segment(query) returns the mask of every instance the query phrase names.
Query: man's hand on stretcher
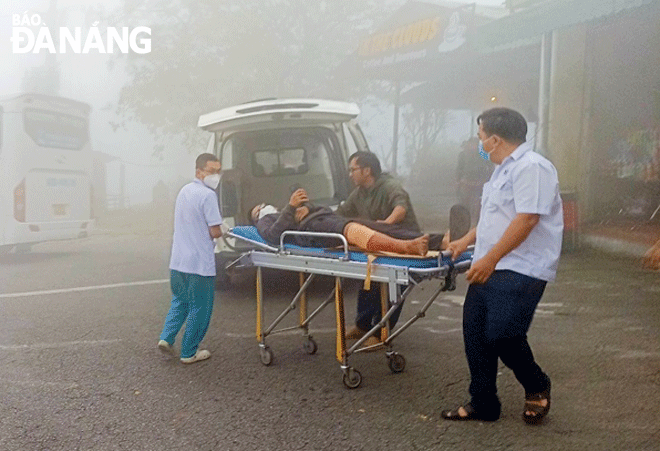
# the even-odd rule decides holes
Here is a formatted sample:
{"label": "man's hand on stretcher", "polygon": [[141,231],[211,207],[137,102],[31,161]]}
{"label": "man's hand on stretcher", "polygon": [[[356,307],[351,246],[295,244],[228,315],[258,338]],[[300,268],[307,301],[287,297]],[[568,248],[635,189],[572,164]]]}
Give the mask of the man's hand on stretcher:
{"label": "man's hand on stretcher", "polygon": [[[485,257],[475,262],[474,260],[466,274],[466,278],[469,283],[484,283],[490,276],[494,270],[497,262],[498,261],[492,262],[489,258]],[[448,244],[447,249],[452,252],[451,260],[456,260],[459,256],[465,252],[469,246],[475,243],[476,239],[476,228],[472,228],[467,234],[458,240],[452,241]]]}
{"label": "man's hand on stretcher", "polygon": [[[486,282],[495,270],[497,264],[501,258],[520,245],[527,237],[531,231],[538,223],[540,215],[528,213],[518,213],[511,222],[500,239],[486,255],[476,261],[473,260],[470,268],[466,273],[466,279],[469,283],[482,284]],[[449,244],[448,249],[452,249],[452,259],[456,259],[460,254],[466,250],[469,245],[476,242],[476,228],[472,228],[464,237]]]}
{"label": "man's hand on stretcher", "polygon": [[445,249],[452,252],[451,256],[452,260],[456,260],[459,256],[465,252],[469,246],[475,243],[476,239],[476,228],[473,228],[468,231],[468,233],[458,240],[450,241],[447,245]]}

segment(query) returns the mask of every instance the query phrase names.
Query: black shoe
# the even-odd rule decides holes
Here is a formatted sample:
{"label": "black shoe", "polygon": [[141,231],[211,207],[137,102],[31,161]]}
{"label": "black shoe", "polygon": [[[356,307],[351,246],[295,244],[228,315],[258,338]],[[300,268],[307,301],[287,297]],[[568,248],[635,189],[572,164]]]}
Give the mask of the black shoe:
{"label": "black shoe", "polygon": [[[548,385],[544,392],[526,394],[525,399],[525,405],[523,413],[523,419],[525,423],[535,425],[540,424],[547,415],[551,406],[551,385],[549,380]],[[545,400],[547,405],[543,406],[538,403]]]}
{"label": "black shoe", "polygon": [[459,411],[460,407],[453,410],[443,410],[441,413],[441,417],[446,420],[457,421],[469,421],[473,420],[482,421],[495,421],[499,419],[499,414],[495,417],[486,417],[478,414],[476,410],[475,410],[470,402],[464,406],[462,406],[466,413],[466,415],[460,415]]}

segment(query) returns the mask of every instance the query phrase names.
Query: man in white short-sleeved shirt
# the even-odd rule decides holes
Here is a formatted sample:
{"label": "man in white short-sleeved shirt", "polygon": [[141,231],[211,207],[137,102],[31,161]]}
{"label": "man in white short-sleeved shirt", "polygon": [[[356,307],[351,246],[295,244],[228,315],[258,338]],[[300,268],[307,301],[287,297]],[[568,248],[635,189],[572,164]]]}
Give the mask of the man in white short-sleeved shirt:
{"label": "man in white short-sleeved shirt", "polygon": [[442,417],[449,420],[470,420],[493,421],[499,418],[501,410],[496,384],[498,358],[511,369],[525,390],[525,404],[522,415],[525,423],[539,424],[550,409],[550,379],[537,364],[527,341],[527,333],[547,282],[554,280],[560,255],[563,230],[563,212],[556,169],[551,162],[533,151],[530,144],[526,143],[527,123],[518,112],[505,108],[495,108],[484,112],[476,119],[479,126],[479,153],[497,166],[483,189],[479,222],[466,236],[448,245],[455,258],[476,242],[472,265],[466,274],[469,285],[463,309],[463,331],[466,355],[471,377],[469,403],[456,409],[442,411]]}
{"label": "man in white short-sleeved shirt", "polygon": [[209,350],[199,350],[198,348],[207,331],[213,307],[214,295],[214,281],[216,273],[214,247],[214,240],[222,235],[220,228],[222,221],[219,210],[216,189],[220,180],[220,163],[214,155],[207,153],[199,155],[196,161],[196,172],[195,179],[183,187],[177,197],[175,206],[173,243],[169,268],[170,268],[172,297],[171,304],[158,345],[161,351],[172,354],[175,338],[185,322],[186,327],[181,344],[180,360],[184,363],[192,363],[207,359],[211,356]]}

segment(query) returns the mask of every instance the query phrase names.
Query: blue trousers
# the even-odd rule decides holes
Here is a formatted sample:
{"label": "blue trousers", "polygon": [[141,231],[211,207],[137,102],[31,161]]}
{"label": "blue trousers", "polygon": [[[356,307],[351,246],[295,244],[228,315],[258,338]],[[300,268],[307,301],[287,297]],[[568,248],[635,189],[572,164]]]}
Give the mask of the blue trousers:
{"label": "blue trousers", "polygon": [[550,379],[535,362],[532,352],[527,341],[527,333],[532,321],[534,313],[546,286],[546,282],[510,270],[498,270],[483,284],[471,284],[467,291],[463,312],[463,331],[466,355],[471,377],[470,391],[472,407],[484,418],[497,419],[500,414],[500,402],[497,396],[496,380],[498,368],[498,358],[513,371],[516,378],[524,387],[526,394],[542,392],[550,385]]}
{"label": "blue trousers", "polygon": [[[380,284],[376,284],[369,290],[360,289],[358,294],[356,324],[358,328],[364,331],[368,331],[380,321],[382,317],[381,306],[381,292]],[[389,325],[390,329],[394,328],[400,316],[403,304],[401,304],[393,313],[389,320]],[[398,292],[401,295],[401,286],[397,286]]]}
{"label": "blue trousers", "polygon": [[171,306],[166,318],[160,338],[173,345],[177,334],[185,322],[186,326],[182,339],[180,358],[188,358],[194,356],[208,329],[213,308],[214,294],[214,277],[184,273],[171,269],[171,287],[172,295]]}

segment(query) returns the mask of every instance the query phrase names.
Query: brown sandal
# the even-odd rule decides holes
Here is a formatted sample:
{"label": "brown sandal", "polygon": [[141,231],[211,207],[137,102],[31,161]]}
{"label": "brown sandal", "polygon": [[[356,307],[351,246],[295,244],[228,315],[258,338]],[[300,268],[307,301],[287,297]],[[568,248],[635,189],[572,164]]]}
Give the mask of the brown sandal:
{"label": "brown sandal", "polygon": [[[540,424],[549,412],[551,404],[550,387],[548,387],[545,391],[537,393],[529,394],[525,395],[525,405],[523,413],[523,419],[525,423],[535,425]],[[537,402],[547,400],[547,404],[544,406],[538,404]]]}

